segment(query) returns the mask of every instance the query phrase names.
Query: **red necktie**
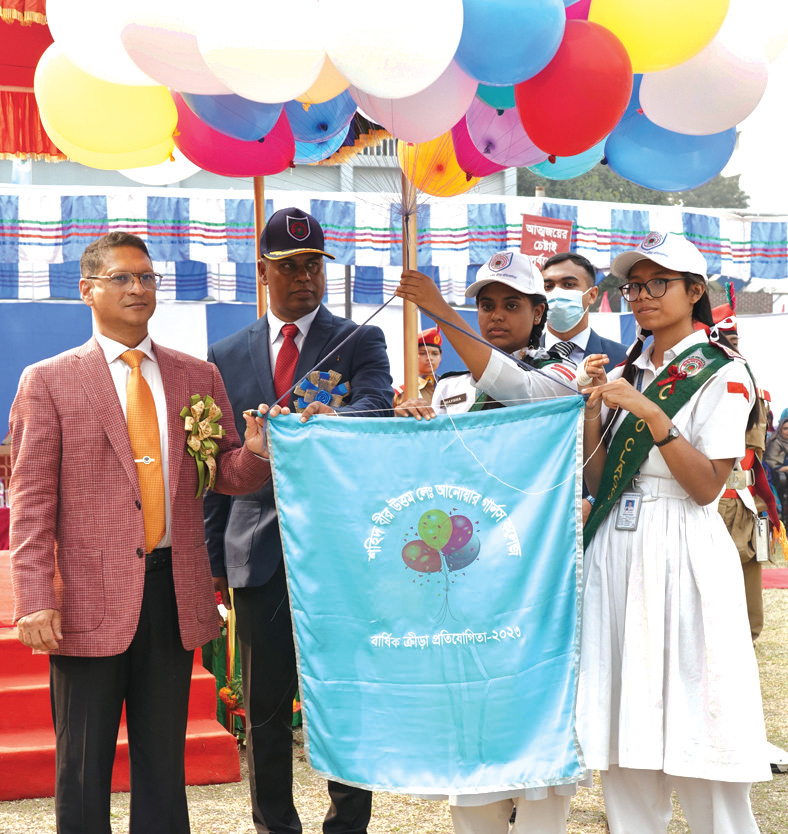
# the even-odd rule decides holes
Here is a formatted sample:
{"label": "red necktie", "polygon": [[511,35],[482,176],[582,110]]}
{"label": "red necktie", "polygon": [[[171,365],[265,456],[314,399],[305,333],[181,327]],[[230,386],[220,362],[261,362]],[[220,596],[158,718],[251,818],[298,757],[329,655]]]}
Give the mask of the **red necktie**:
{"label": "red necktie", "polygon": [[274,375],[274,383],[277,399],[280,405],[287,406],[289,401],[285,397],[292,386],[299,354],[294,337],[299,331],[297,325],[291,323],[283,326],[281,330],[284,338],[277,357]]}

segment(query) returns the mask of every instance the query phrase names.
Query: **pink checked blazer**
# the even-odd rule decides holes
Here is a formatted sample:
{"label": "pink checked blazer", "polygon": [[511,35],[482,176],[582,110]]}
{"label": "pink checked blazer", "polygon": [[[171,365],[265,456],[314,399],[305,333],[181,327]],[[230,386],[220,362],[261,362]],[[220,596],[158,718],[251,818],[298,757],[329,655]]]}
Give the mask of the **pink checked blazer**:
{"label": "pink checked blazer", "polygon": [[[57,653],[78,656],[108,656],[124,652],[135,634],[141,607],[145,570],[144,526],[138,478],[124,417],[102,349],[93,338],[87,344],[26,368],[11,410],[14,499],[11,510],[11,563],[16,619],[41,609],[56,608],[61,612],[63,637]],[[177,351],[154,345],[166,394],[174,583],[183,645],[188,651],[219,635],[217,610],[204,534],[202,499],[195,499],[198,484],[196,464],[186,450],[186,434],[180,412],[194,394],[213,397],[223,412],[222,423],[227,433],[221,441],[215,490],[229,494],[246,494],[260,488],[270,475],[269,465],[241,446],[224,386],[216,366]]]}

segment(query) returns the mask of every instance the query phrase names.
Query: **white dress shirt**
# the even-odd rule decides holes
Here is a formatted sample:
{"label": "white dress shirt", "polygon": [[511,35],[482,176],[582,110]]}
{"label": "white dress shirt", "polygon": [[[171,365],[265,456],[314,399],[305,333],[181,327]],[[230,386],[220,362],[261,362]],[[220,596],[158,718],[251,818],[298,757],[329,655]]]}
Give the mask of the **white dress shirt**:
{"label": "white dress shirt", "polygon": [[277,357],[285,337],[281,332],[284,325],[290,323],[295,324],[298,328],[299,332],[294,338],[296,345],[300,354],[304,342],[311,326],[319,310],[319,305],[310,313],[292,322],[281,319],[275,315],[269,307],[266,313],[269,330],[269,345],[272,376],[275,371]]}
{"label": "white dress shirt", "polygon": [[548,351],[556,344],[563,341],[571,341],[575,346],[570,354],[569,359],[579,367],[585,357],[585,352],[591,332],[591,327],[589,326],[583,330],[576,334],[570,339],[561,339],[546,328],[544,332],[544,343],[545,347]]}
{"label": "white dress shirt", "polygon": [[[143,378],[147,381],[152,393],[156,409],[160,440],[162,469],[164,482],[166,527],[164,536],[156,547],[171,547],[171,519],[168,456],[168,438],[167,415],[165,394],[160,370],[153,351],[150,336],[146,336],[144,340],[133,349],[142,351],[145,355],[140,366]],[[124,416],[126,416],[127,394],[127,386],[131,368],[120,356],[131,348],[95,332],[95,337],[105,356]]]}

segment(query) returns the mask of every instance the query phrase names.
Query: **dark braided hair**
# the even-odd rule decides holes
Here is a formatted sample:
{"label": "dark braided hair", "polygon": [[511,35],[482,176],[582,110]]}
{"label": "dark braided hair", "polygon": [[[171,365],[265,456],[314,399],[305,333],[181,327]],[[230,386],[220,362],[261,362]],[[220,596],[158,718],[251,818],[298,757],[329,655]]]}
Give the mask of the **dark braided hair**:
{"label": "dark braided hair", "polygon": [[[706,281],[704,277],[690,272],[683,272],[679,274],[684,278],[684,282],[687,292],[694,285],[699,284],[705,289],[703,293],[693,306],[692,315],[692,320],[710,328],[714,327],[714,323],[709,296],[706,290]],[[634,362],[642,353],[645,339],[652,335],[651,331],[643,329],[642,337],[637,340],[631,349],[623,368],[621,377],[634,386],[635,376]],[[747,430],[751,429],[757,421],[758,415],[758,402],[756,397],[748,418]],[[616,409],[610,412],[603,428],[603,434],[618,416],[620,409]],[[734,351],[733,346],[722,332],[719,332],[718,343]]]}
{"label": "dark braided hair", "polygon": [[526,296],[534,307],[544,303],[545,309],[539,322],[534,324],[531,333],[527,347],[538,348],[541,344],[542,337],[547,320],[547,301],[546,296],[538,294],[530,294]]}

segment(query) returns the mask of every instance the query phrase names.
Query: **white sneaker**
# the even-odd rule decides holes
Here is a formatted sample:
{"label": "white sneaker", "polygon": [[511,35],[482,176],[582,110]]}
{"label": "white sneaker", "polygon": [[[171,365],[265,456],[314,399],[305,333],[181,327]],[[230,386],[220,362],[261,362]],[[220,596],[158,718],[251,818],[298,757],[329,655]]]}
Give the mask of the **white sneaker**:
{"label": "white sneaker", "polygon": [[788,752],[772,744],[767,742],[767,753],[771,766],[772,772],[777,773],[784,773],[788,772]]}

